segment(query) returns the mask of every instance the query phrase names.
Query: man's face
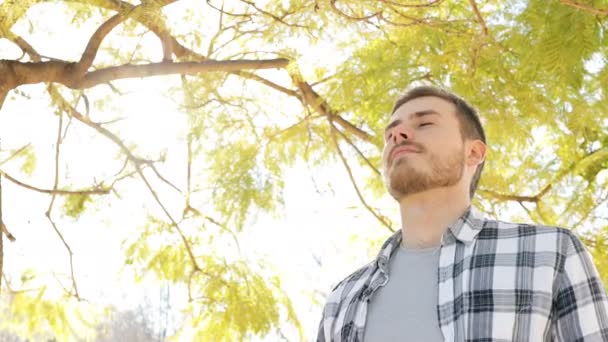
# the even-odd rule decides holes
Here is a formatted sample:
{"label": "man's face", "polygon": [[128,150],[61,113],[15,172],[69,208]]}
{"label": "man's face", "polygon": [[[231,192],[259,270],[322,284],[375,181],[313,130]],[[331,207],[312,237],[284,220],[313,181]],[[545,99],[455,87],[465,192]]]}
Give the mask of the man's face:
{"label": "man's face", "polygon": [[384,133],[385,144],[383,155],[383,170],[385,182],[389,192],[398,201],[405,196],[436,188],[454,185],[460,181],[463,175],[464,163],[464,145],[454,104],[437,97],[428,96],[417,98],[405,103],[394,112]]}

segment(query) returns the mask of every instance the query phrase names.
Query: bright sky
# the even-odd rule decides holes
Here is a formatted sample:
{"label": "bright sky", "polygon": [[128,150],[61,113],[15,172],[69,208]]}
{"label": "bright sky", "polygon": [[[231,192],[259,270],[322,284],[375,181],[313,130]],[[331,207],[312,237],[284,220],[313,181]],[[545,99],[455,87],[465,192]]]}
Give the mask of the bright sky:
{"label": "bright sky", "polygon": [[[290,296],[308,337],[316,332],[321,306],[312,299],[323,300],[322,294],[343,277],[369,260],[376,250],[368,248],[370,238],[379,243],[390,233],[374,221],[370,214],[359,209],[360,204],[341,164],[329,165],[311,175],[305,165],[299,164],[286,173],[285,212],[279,217],[260,216],[256,226],[248,227],[239,239],[242,254],[249,260],[261,259],[281,276],[284,288]],[[126,198],[117,205],[109,205],[109,201],[101,199],[89,206],[90,211],[77,221],[59,220],[61,230],[74,252],[75,271],[80,293],[84,298],[115,305],[121,309],[135,309],[147,297],[157,306],[160,284],[148,278],[136,285],[129,270],[119,271],[124,263],[124,253],[119,243],[132,237],[145,221],[144,211],[160,213],[159,209],[138,180],[121,183],[117,190]],[[187,131],[187,118],[178,112],[178,99],[170,97],[166,92],[167,81],[177,83],[177,78],[156,78],[122,81],[115,83],[129,93],[104,108],[91,107],[91,115],[94,120],[104,121],[119,117],[128,118],[110,126],[115,133],[137,143],[139,153],[155,158],[162,151],[168,151],[167,165],[185,165],[186,156],[183,137]],[[5,272],[17,287],[23,270],[32,268],[39,275],[38,282],[50,284],[45,296],[56,298],[63,294],[56,279],[69,289],[69,263],[66,251],[44,215],[51,196],[25,191],[3,178],[4,220],[17,239],[16,243],[5,243]],[[3,150],[14,149],[29,143],[36,149],[38,167],[31,178],[19,178],[42,188],[52,188],[55,143],[58,120],[49,107],[49,100],[43,85],[30,85],[18,89],[31,95],[32,99],[8,96],[0,117],[0,134]],[[68,20],[36,20],[36,18],[61,18],[64,14],[53,3],[34,6],[28,13],[35,26],[30,32],[27,21],[22,20],[13,27],[13,32],[26,38],[42,55],[71,60],[77,60],[84,45],[99,23],[86,22],[75,30]],[[108,177],[122,167],[122,160],[113,160],[118,153],[112,142],[74,121],[68,137],[62,146],[61,162],[68,165],[59,184],[71,184],[73,188],[86,187],[92,183],[91,175],[100,175],[98,167],[108,171]],[[297,47],[306,54],[299,62],[303,74],[310,74],[316,65],[337,63],[341,56],[328,48],[329,44],[321,42],[317,47]],[[147,33],[140,42],[149,57],[159,58],[159,47],[155,38]],[[8,41],[0,41],[0,59],[16,59],[22,52]],[[182,189],[183,171],[160,166],[159,170]],[[180,203],[180,195],[155,181],[165,203]],[[100,86],[87,92],[92,102],[110,95],[107,87]],[[185,304],[185,292],[173,289],[171,295],[176,310]],[[168,9],[168,15],[181,16],[180,11],[189,6],[189,1],[182,1]],[[10,174],[19,175],[20,162],[1,165]],[[223,255],[235,254],[234,246],[216,248]],[[179,217],[179,205],[169,205],[171,212]],[[55,207],[56,218],[59,214],[62,201],[58,200]],[[295,331],[284,330],[287,335],[295,339]],[[189,30],[191,26],[183,26],[177,30]]]}

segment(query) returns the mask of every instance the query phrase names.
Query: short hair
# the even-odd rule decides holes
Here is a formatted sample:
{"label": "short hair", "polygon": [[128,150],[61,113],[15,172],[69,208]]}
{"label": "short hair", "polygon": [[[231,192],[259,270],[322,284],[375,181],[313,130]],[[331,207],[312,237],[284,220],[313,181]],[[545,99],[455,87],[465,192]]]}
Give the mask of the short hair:
{"label": "short hair", "polygon": [[[398,98],[393,107],[392,114],[405,103],[417,98],[429,96],[436,97],[443,99],[454,104],[456,108],[456,114],[459,124],[460,131],[463,138],[474,139],[478,139],[486,143],[485,133],[480,121],[478,114],[475,108],[459,96],[445,89],[432,86],[425,85],[415,87],[409,90]],[[479,164],[470,184],[470,197],[472,199],[479,184],[479,180],[486,160]]]}

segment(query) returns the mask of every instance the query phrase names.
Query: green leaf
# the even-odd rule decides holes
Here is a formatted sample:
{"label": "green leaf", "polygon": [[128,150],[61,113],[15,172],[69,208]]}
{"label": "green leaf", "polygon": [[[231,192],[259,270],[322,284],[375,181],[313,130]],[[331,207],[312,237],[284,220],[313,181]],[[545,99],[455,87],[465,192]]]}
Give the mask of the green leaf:
{"label": "green leaf", "polygon": [[72,195],[67,195],[64,202],[63,207],[63,212],[68,216],[74,218],[79,218],[83,214],[86,209],[86,204],[92,201],[89,195],[83,194],[76,194]]}

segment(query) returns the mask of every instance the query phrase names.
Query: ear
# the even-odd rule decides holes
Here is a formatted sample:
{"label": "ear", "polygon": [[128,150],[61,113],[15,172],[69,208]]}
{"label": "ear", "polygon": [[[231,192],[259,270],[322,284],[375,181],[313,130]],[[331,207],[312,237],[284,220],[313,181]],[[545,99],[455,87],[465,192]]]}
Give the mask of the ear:
{"label": "ear", "polygon": [[482,163],[485,159],[486,155],[486,144],[480,140],[476,139],[477,140],[472,140],[468,142],[468,146],[466,158],[466,164],[476,169],[478,165]]}

